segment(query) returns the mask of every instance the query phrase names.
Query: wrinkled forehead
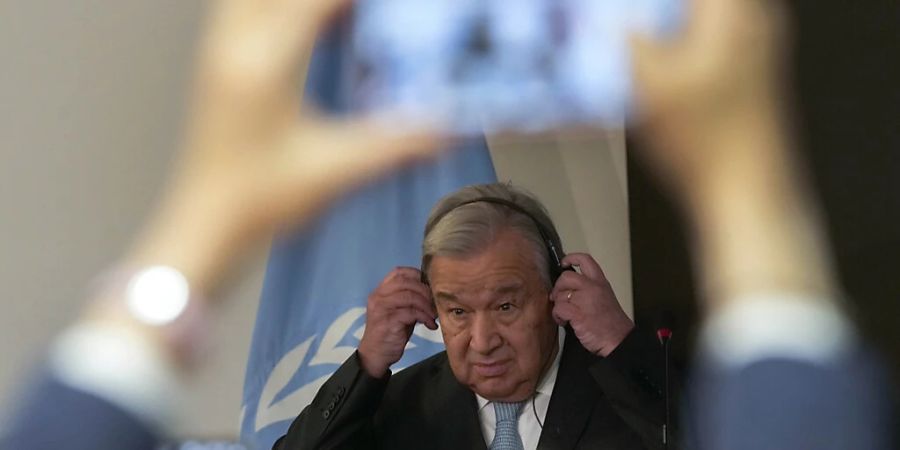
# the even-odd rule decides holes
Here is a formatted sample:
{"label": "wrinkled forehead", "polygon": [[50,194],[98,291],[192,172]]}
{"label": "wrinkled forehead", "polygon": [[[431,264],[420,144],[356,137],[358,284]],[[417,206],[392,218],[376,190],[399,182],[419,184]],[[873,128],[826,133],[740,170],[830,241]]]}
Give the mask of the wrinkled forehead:
{"label": "wrinkled forehead", "polygon": [[529,292],[529,284],[526,280],[516,276],[504,277],[486,277],[482,279],[468,280],[450,280],[439,282],[433,286],[433,292],[436,301],[459,301],[485,299],[489,299],[523,294]]}
{"label": "wrinkled forehead", "polygon": [[543,284],[533,265],[528,261],[523,261],[519,264],[498,266],[486,268],[477,267],[469,268],[460,268],[451,263],[444,265],[439,262],[432,273],[436,275],[432,281],[432,292],[436,303],[449,302],[475,307],[488,306],[497,301],[503,301],[526,300],[539,292]]}

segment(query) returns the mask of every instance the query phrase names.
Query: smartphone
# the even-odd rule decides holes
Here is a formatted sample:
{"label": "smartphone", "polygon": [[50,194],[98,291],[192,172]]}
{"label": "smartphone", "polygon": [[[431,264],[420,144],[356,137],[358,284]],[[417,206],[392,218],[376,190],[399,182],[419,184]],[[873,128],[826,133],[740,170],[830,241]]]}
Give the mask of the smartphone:
{"label": "smartphone", "polygon": [[409,119],[439,124],[459,134],[490,133],[509,131],[533,132],[571,125],[620,126],[630,113],[633,95],[627,42],[630,33],[646,33],[663,38],[677,31],[682,18],[683,0],[356,0],[351,29],[350,78],[351,109],[365,114],[389,111]]}

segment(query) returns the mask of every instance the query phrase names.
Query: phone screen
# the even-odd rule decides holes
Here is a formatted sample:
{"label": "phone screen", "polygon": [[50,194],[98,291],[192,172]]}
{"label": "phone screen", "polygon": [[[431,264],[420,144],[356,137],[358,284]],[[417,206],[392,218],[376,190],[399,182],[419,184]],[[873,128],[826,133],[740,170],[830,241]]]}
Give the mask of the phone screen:
{"label": "phone screen", "polygon": [[352,29],[351,97],[354,110],[366,113],[385,111],[444,125],[460,134],[506,131],[539,131],[566,125],[619,125],[628,117],[632,98],[627,41],[630,33],[639,32],[661,37],[676,30],[682,16],[682,0],[357,0]]}

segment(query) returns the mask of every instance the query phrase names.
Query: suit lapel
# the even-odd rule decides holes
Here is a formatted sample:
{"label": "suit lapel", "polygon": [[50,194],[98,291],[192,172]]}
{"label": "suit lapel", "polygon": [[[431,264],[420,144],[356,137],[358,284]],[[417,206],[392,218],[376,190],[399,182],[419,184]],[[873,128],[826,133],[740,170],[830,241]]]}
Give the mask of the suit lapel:
{"label": "suit lapel", "polygon": [[455,450],[460,449],[487,450],[479,421],[477,402],[473,392],[458,382],[452,373],[449,364],[445,364],[435,375],[433,404],[436,413],[435,417],[442,421],[438,429],[447,431],[440,436],[429,436],[430,441],[423,441],[423,448],[427,448]]}
{"label": "suit lapel", "polygon": [[537,449],[549,450],[554,449],[573,449],[583,434],[598,398],[602,394],[591,379],[588,370],[590,354],[581,346],[574,334],[567,329],[567,335],[556,380]]}

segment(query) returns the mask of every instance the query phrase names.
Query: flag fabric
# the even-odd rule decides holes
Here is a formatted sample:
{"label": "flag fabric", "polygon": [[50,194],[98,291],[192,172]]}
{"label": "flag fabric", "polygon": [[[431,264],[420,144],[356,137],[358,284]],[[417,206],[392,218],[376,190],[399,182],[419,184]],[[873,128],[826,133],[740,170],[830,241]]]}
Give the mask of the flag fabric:
{"label": "flag fabric", "polygon": [[[366,301],[369,294],[395,266],[420,266],[423,227],[429,211],[440,197],[467,184],[495,181],[496,177],[485,140],[478,138],[463,143],[467,148],[452,152],[438,162],[409,169],[348,196],[315,223],[296,233],[276,239],[271,250],[247,365],[240,423],[242,440],[250,449],[269,449],[277,438],[286,433],[291,422],[312,399],[321,385],[355,351],[364,330]],[[346,104],[342,79],[341,40],[332,36],[319,45],[310,66],[307,91],[326,111],[341,112]],[[391,368],[396,371],[444,349],[440,333],[418,325],[401,361]]]}

